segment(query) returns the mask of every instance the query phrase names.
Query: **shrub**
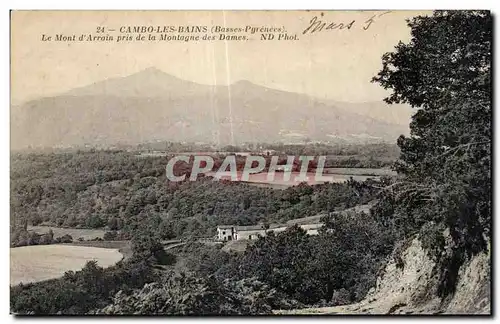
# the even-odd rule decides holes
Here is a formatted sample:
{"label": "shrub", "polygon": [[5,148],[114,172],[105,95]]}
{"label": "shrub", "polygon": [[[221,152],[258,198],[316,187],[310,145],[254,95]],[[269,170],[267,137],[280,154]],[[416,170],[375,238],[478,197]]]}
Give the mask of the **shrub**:
{"label": "shrub", "polygon": [[112,304],[98,311],[97,314],[107,314],[111,315],[118,314],[154,315],[192,315],[267,314],[271,313],[271,303],[274,296],[274,290],[269,290],[267,286],[254,279],[247,279],[234,282],[228,280],[218,281],[213,277],[203,278],[197,277],[190,273],[184,273],[174,276],[170,276],[162,283],[157,282],[145,285],[143,288],[128,295],[119,291],[115,296]]}

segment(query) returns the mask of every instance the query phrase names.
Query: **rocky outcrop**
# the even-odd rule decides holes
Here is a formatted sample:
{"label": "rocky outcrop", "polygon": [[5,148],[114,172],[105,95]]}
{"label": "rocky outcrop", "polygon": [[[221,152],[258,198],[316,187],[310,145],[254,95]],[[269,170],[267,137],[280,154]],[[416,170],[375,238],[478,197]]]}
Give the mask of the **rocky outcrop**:
{"label": "rocky outcrop", "polygon": [[377,281],[376,287],[372,288],[365,298],[359,303],[342,306],[300,309],[288,311],[276,311],[277,314],[435,314],[439,313],[452,314],[491,314],[490,301],[490,251],[481,253],[464,263],[460,269],[455,294],[443,300],[437,296],[438,277],[433,270],[435,264],[423,249],[420,241],[416,237],[403,252],[399,262],[394,258],[387,264],[383,273]]}

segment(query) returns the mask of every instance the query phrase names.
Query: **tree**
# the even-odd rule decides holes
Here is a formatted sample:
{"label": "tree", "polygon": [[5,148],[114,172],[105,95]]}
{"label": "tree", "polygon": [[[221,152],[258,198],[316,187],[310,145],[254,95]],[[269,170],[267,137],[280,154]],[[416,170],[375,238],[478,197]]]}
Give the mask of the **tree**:
{"label": "tree", "polygon": [[71,235],[67,234],[64,235],[55,239],[55,243],[69,243],[73,242],[73,239]]}
{"label": "tree", "polygon": [[103,238],[103,240],[107,241],[111,241],[116,240],[118,233],[116,231],[112,230],[113,231],[108,231],[104,233]]}
{"label": "tree", "polygon": [[35,232],[29,232],[28,246],[29,245],[38,245],[40,242],[41,235]]}
{"label": "tree", "polygon": [[41,245],[48,244],[52,244],[54,240],[53,237],[54,237],[54,233],[53,233],[52,229],[49,229],[49,232],[46,233],[42,235],[40,239],[40,243]]}
{"label": "tree", "polygon": [[153,235],[151,232],[146,231],[144,232],[136,233],[132,240],[132,244],[133,260],[140,260],[145,261],[149,263],[156,263],[162,265],[170,265],[175,263],[176,259],[175,255],[169,253],[164,250],[163,246],[159,237]]}
{"label": "tree", "polygon": [[419,16],[408,22],[412,37],[408,45],[401,42],[395,47],[395,52],[385,53],[382,58],[383,68],[372,80],[379,83],[385,88],[393,91],[391,95],[384,100],[389,103],[407,103],[414,107],[440,109],[443,103],[452,100],[458,96],[468,95],[478,99],[490,99],[491,86],[490,71],[492,31],[492,17],[488,11],[436,11],[431,17]]}
{"label": "tree", "polygon": [[99,215],[95,214],[91,216],[86,220],[86,226],[89,228],[100,228],[104,226],[105,224],[105,223],[101,217]]}
{"label": "tree", "polygon": [[[469,256],[485,249],[490,232],[491,212],[491,65],[492,17],[488,11],[437,11],[431,16],[420,16],[408,21],[412,36],[409,44],[399,43],[393,52],[384,54],[382,70],[372,79],[393,92],[385,100],[389,103],[406,103],[417,109],[410,125],[411,133],[410,137],[400,136],[397,143],[401,150],[400,159],[396,165],[397,171],[406,176],[405,180],[390,186],[390,192],[386,193],[395,204],[394,214],[408,231],[418,231],[425,225],[428,233],[429,225],[448,228],[453,242],[452,251],[442,262],[442,292],[446,293],[453,290],[455,276],[448,271],[457,272],[460,265]],[[436,245],[443,240],[435,239]],[[428,246],[432,251],[436,246]]]}
{"label": "tree", "polygon": [[115,217],[113,217],[108,220],[108,226],[111,231],[115,231],[120,229],[119,224],[119,220]]}
{"label": "tree", "polygon": [[250,315],[271,313],[271,305],[275,299],[275,292],[264,284],[252,278],[234,282],[227,280],[219,281],[212,277],[198,277],[188,273],[183,273],[173,276],[169,274],[164,282],[157,282],[145,285],[142,289],[134,291],[131,295],[127,295],[121,291],[116,294],[112,304],[97,312],[99,314],[174,315],[218,315],[243,314]]}

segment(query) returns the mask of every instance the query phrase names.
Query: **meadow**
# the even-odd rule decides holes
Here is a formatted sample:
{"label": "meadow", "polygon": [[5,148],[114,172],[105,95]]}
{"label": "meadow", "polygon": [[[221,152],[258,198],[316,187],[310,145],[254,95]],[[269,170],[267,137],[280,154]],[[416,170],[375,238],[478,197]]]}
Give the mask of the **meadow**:
{"label": "meadow", "polygon": [[36,282],[61,277],[67,271],[80,271],[87,261],[96,260],[99,266],[104,267],[109,267],[122,259],[122,254],[116,249],[63,245],[53,244],[55,245],[31,246],[18,247],[10,249],[10,285],[16,285],[22,283]]}

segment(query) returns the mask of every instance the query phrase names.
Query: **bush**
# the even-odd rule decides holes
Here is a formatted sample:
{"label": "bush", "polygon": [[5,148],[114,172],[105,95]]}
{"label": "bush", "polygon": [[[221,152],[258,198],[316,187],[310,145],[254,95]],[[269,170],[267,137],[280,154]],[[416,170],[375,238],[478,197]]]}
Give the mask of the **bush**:
{"label": "bush", "polygon": [[212,277],[204,278],[197,277],[190,273],[181,273],[183,274],[168,277],[165,282],[148,284],[128,295],[119,291],[115,296],[112,304],[98,311],[97,314],[115,315],[120,314],[149,315],[231,315],[238,314],[242,315],[271,314],[271,304],[274,297],[274,291],[255,279],[247,279],[234,282],[227,280],[221,282],[216,280]]}
{"label": "bush", "polygon": [[331,306],[345,305],[350,303],[352,299],[351,297],[351,293],[346,289],[345,288],[341,288],[341,289],[334,291],[334,292],[330,301]]}
{"label": "bush", "polygon": [[55,242],[58,243],[72,243],[73,241],[73,239],[71,235],[67,234],[64,235],[55,239]]}
{"label": "bush", "polygon": [[117,236],[117,232],[115,231],[109,231],[105,232],[105,233],[103,237],[103,240],[109,241],[116,240]]}
{"label": "bush", "polygon": [[120,290],[126,291],[132,288],[137,288],[156,279],[148,266],[143,263],[121,263],[105,269],[98,267],[95,262],[89,261],[83,269],[77,272],[69,271],[61,278],[24,285],[22,284],[12,287],[10,291],[10,308],[12,313],[38,315],[61,314],[67,315],[74,314],[83,315],[93,310],[102,308],[109,304],[112,296]]}
{"label": "bush", "polygon": [[321,301],[331,301],[335,292],[347,290],[348,294],[342,294],[343,302],[353,302],[361,300],[375,283],[378,272],[385,259],[391,253],[394,242],[391,234],[369,214],[342,213],[324,218],[324,225],[318,236],[310,236],[301,228],[297,226],[290,227],[286,231],[276,234],[272,232],[256,241],[240,256],[233,256],[215,273],[220,276],[231,277],[236,280],[250,277],[254,277],[270,286],[290,300],[295,300],[304,304],[313,305]]}

